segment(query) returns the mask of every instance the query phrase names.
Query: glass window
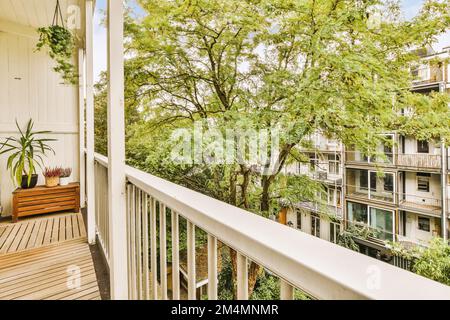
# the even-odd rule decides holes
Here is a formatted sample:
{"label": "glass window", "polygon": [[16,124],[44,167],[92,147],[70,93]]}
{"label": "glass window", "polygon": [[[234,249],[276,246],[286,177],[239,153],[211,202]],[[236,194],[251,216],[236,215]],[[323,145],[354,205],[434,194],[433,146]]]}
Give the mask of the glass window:
{"label": "glass window", "polygon": [[417,152],[420,153],[429,153],[429,145],[427,141],[422,141],[418,140],[417,143]]}
{"label": "glass window", "polygon": [[418,229],[423,231],[430,232],[430,218],[424,217],[418,217]]}
{"label": "glass window", "polygon": [[370,227],[376,230],[377,234],[377,238],[384,240],[388,240],[393,241],[393,212],[391,211],[375,208],[370,208]]}
{"label": "glass window", "polygon": [[297,218],[296,216],[297,220],[297,229],[301,229],[302,227],[302,221],[301,217],[302,215],[300,210],[296,210]]}
{"label": "glass window", "polygon": [[340,224],[336,222],[330,222],[330,242],[337,243],[339,234],[340,234]]}
{"label": "glass window", "polygon": [[313,171],[317,171],[315,170],[319,169],[319,161],[316,156],[315,154],[310,154],[309,159],[310,157],[310,170]]}
{"label": "glass window", "polygon": [[394,190],[394,184],[393,174],[389,174],[387,172],[384,176],[384,191],[388,191],[393,192]]}
{"label": "glass window", "polygon": [[314,214],[311,214],[311,234],[317,237],[320,237],[320,217]]}
{"label": "glass window", "polygon": [[370,188],[371,192],[376,192],[377,190],[377,172],[370,172]]}
{"label": "glass window", "polygon": [[367,205],[361,204],[359,203],[347,202],[348,218],[350,222],[356,222],[366,224],[368,223]]}
{"label": "glass window", "polygon": [[359,178],[360,188],[366,190],[368,189],[368,175],[366,171],[360,170],[359,171]]}
{"label": "glass window", "polygon": [[417,187],[418,191],[427,192],[431,191],[430,190],[429,177],[421,176],[417,176]]}
{"label": "glass window", "polygon": [[340,156],[336,154],[330,154],[332,155],[328,155],[329,169],[329,173],[332,174],[339,174],[340,171],[339,170]]}

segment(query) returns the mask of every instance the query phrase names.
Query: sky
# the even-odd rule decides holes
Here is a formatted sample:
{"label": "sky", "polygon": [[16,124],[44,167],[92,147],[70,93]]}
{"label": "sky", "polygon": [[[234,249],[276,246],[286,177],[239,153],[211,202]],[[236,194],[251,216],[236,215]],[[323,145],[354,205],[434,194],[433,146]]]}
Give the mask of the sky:
{"label": "sky", "polygon": [[[96,12],[94,20],[94,69],[95,81],[97,81],[101,72],[106,70],[106,30],[102,24],[103,14],[106,9],[106,0],[97,0],[96,5]],[[402,0],[402,7],[406,20],[416,15],[420,8],[424,0]],[[438,38],[438,42],[433,46],[436,51],[438,51],[445,47],[450,45],[450,29],[444,34],[443,34]],[[141,10],[135,2],[135,0],[131,0],[130,5],[138,14]]]}

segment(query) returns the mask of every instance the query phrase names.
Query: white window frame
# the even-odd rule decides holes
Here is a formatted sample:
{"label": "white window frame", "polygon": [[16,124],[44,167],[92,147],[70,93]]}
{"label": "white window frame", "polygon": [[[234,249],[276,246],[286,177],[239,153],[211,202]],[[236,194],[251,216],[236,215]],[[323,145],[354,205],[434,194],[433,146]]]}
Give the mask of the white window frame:
{"label": "white window frame", "polygon": [[[311,235],[315,236],[320,238],[320,228],[321,230],[320,221],[320,216],[319,216],[315,214],[311,213],[310,217],[311,221]],[[314,226],[315,226],[313,229],[313,220],[315,221]],[[317,227],[317,222],[319,226],[319,228],[317,228]],[[317,233],[317,229],[319,229],[318,235]]]}

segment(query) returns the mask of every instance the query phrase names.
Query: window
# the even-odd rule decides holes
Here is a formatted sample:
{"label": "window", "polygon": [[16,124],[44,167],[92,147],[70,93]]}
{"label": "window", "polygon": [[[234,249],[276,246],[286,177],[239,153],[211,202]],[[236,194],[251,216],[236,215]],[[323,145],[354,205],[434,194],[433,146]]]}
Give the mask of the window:
{"label": "window", "polygon": [[302,226],[302,220],[301,215],[302,217],[301,211],[297,209],[296,211],[297,217],[296,216],[297,220],[297,229],[301,230]]}
{"label": "window", "polygon": [[328,154],[329,169],[329,173],[332,174],[336,174],[336,175],[340,173],[340,156],[336,154],[330,154],[329,156]]}
{"label": "window", "polygon": [[393,212],[391,211],[375,208],[370,207],[370,211],[369,224],[371,228],[375,229],[377,234],[377,238],[384,240],[388,240],[393,241]]}
{"label": "window", "polygon": [[309,159],[310,157],[310,171],[316,171],[318,169],[319,165],[319,161],[316,156],[315,154],[310,154]]}
{"label": "window", "polygon": [[336,204],[339,208],[341,205],[341,190],[338,189],[336,193]]}
{"label": "window", "polygon": [[384,191],[386,191],[393,192],[394,191],[393,180],[394,182],[393,175],[394,174],[385,174],[384,179]]}
{"label": "window", "polygon": [[377,172],[370,172],[370,191],[372,192],[376,192],[377,190]]}
{"label": "window", "polygon": [[420,153],[429,153],[429,145],[427,141],[422,141],[418,140],[417,143],[417,152]]}
{"label": "window", "polygon": [[317,237],[320,237],[320,217],[314,214],[311,214],[311,234]]}
{"label": "window", "polygon": [[368,175],[366,171],[360,170],[359,173],[359,178],[360,188],[364,190],[367,190],[368,188]]}
{"label": "window", "polygon": [[423,231],[430,232],[430,218],[424,217],[420,217],[419,215],[418,220],[418,229]]}
{"label": "window", "polygon": [[348,218],[350,222],[356,222],[366,224],[368,223],[367,206],[367,205],[362,204],[358,203],[348,202],[347,203]]}
{"label": "window", "polygon": [[417,173],[417,190],[423,192],[429,192],[430,190],[430,178],[429,174],[427,175],[428,174]]}
{"label": "window", "polygon": [[340,233],[340,229],[341,227],[339,223],[335,222],[330,222],[330,242],[337,243],[338,241],[338,237]]}

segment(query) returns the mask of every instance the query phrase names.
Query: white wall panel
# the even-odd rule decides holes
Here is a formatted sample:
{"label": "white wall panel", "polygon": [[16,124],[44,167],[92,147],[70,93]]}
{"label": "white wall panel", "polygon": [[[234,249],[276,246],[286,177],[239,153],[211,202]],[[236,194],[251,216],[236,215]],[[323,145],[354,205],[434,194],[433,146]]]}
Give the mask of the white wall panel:
{"label": "white wall panel", "polygon": [[[52,144],[57,155],[50,154],[45,159],[47,167],[59,165],[73,167],[74,171],[72,180],[79,181],[79,168],[78,107],[78,86],[64,84],[59,75],[52,70],[53,62],[45,52],[34,52],[36,39],[13,34],[0,32],[0,138],[18,134],[14,123],[16,119],[23,127],[31,117],[35,122],[35,130],[48,130],[53,131],[52,137],[58,140]],[[11,193],[15,187],[10,178],[10,174],[6,169],[5,156],[0,158],[0,195],[1,203],[4,209],[3,216],[11,215]],[[38,183],[43,184],[43,179],[41,175]]]}

